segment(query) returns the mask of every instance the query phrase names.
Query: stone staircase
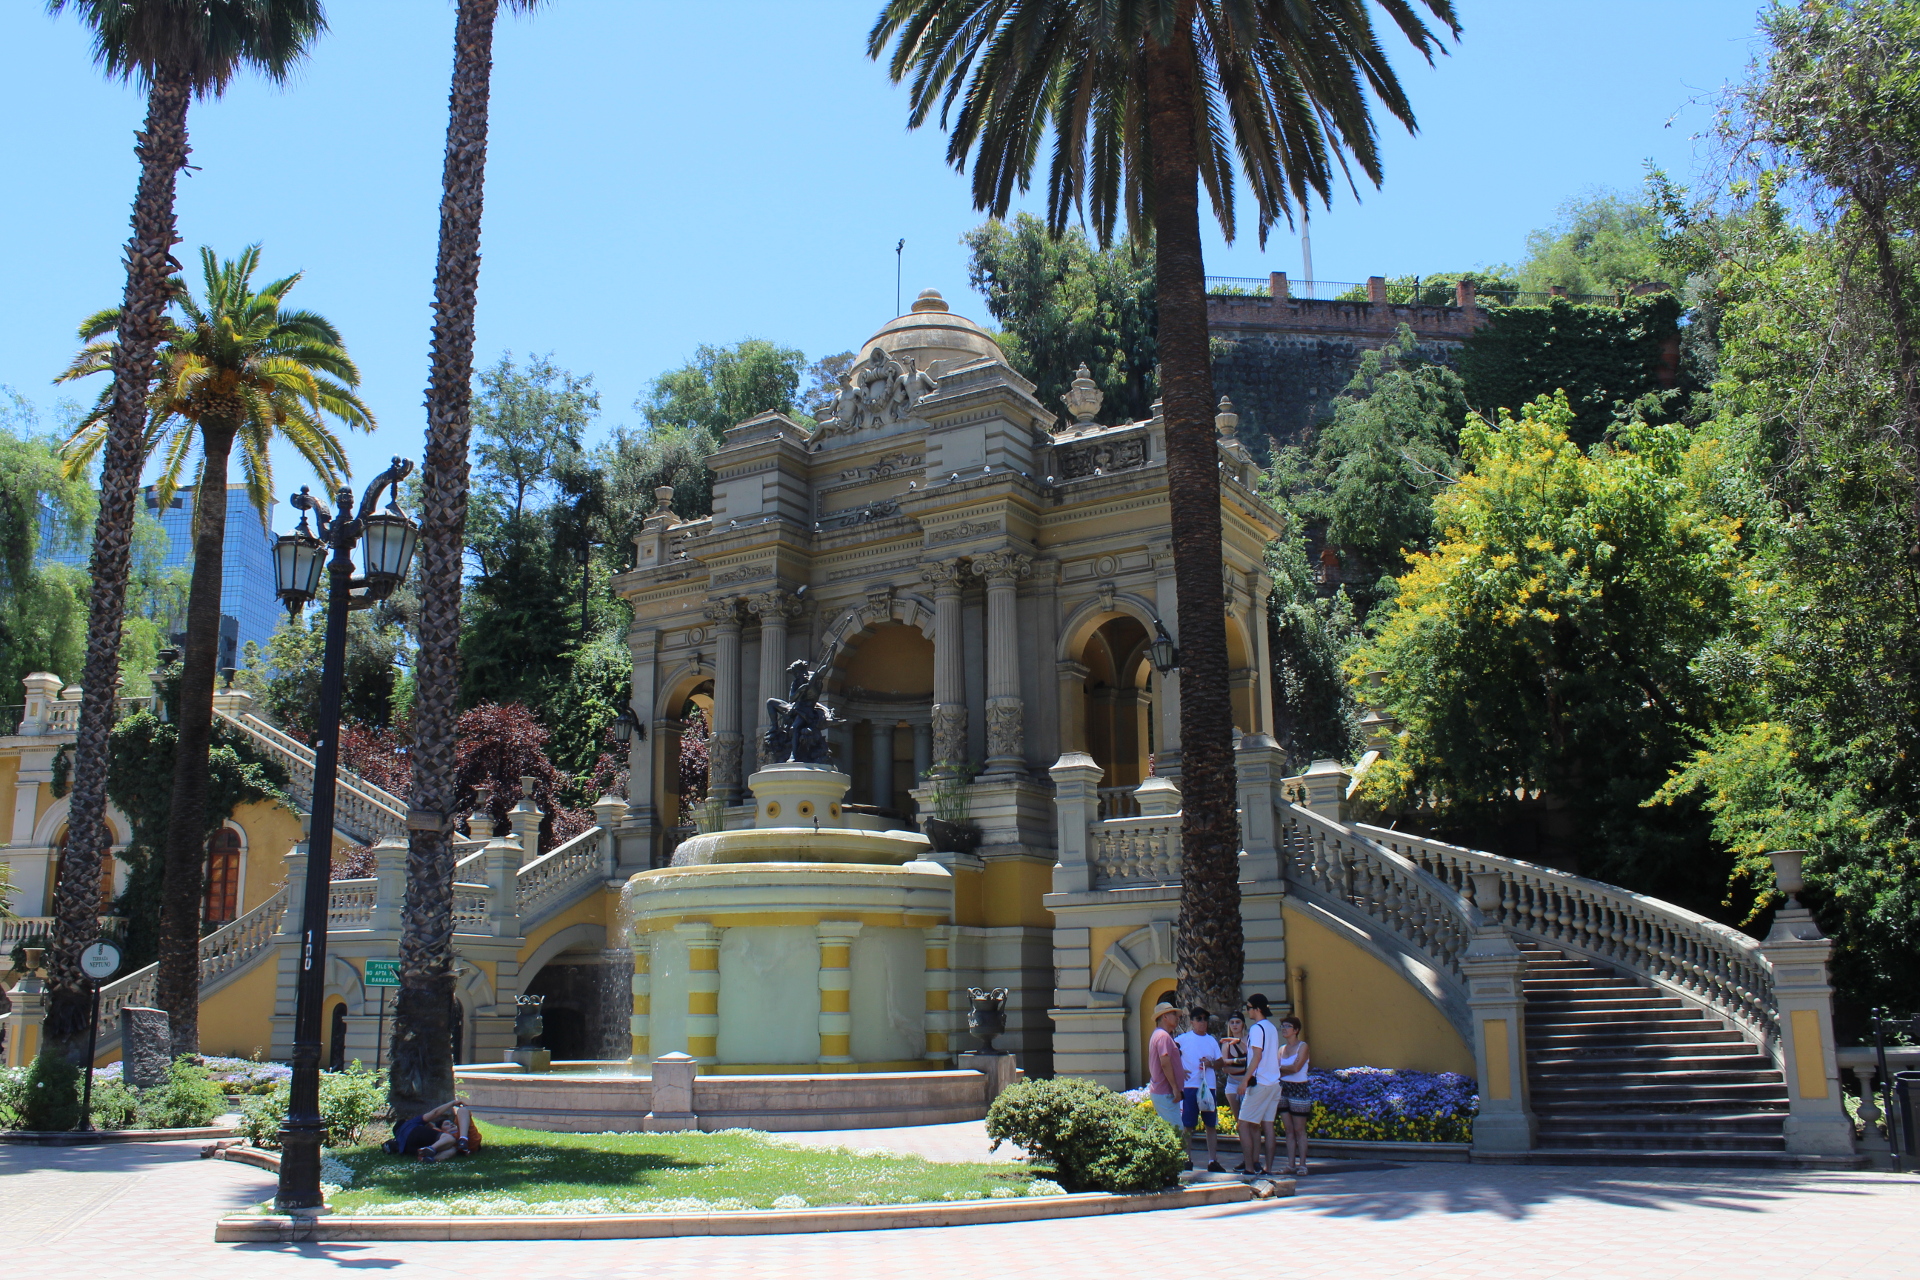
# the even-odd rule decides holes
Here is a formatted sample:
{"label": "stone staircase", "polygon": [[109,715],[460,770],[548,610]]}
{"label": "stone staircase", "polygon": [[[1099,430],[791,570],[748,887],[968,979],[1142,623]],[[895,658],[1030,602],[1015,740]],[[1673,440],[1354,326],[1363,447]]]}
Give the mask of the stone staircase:
{"label": "stone staircase", "polygon": [[1531,1161],[1545,1163],[1798,1167],[1808,1158],[1787,1155],[1783,1128],[1789,1107],[1786,1082],[1771,1058],[1726,1022],[1604,967],[1534,943],[1523,942],[1529,1081],[1538,1134]]}

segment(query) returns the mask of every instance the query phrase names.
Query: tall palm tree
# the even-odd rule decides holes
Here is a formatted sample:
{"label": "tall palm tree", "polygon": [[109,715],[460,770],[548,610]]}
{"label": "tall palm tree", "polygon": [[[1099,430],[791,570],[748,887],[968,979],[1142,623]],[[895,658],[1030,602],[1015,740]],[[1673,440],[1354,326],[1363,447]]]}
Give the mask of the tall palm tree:
{"label": "tall palm tree", "polygon": [[[1222,538],[1199,205],[1202,184],[1227,239],[1234,237],[1234,183],[1243,176],[1256,200],[1260,236],[1314,198],[1327,202],[1336,172],[1351,181],[1354,167],[1377,186],[1381,172],[1369,96],[1412,131],[1414,114],[1375,34],[1370,0],[890,0],[868,34],[869,56],[885,56],[894,82],[911,79],[911,128],[937,112],[950,133],[948,160],[963,170],[971,156],[975,206],[1003,217],[1016,191],[1026,191],[1047,133],[1053,142],[1047,177],[1049,227],[1058,236],[1074,213],[1090,216],[1104,245],[1122,211],[1134,236],[1153,232],[1179,644],[1183,870],[1176,962],[1182,1002],[1237,1008],[1245,957],[1239,907],[1232,721],[1219,556]],[[1457,36],[1451,0],[1376,0],[1414,49],[1431,61],[1439,40],[1418,11],[1424,9]]]}
{"label": "tall palm tree", "polygon": [[[459,610],[465,547],[474,326],[487,141],[493,30],[501,0],[458,0],[436,277],[426,443],[421,493],[420,573],[406,894],[391,1061],[390,1100],[396,1119],[411,1117],[453,1095],[452,954],[453,813],[455,797],[454,727],[457,719]],[[540,0],[506,0],[513,7],[530,12]]]}
{"label": "tall palm tree", "polygon": [[78,954],[97,934],[99,865],[112,846],[105,819],[108,735],[112,722],[136,496],[144,459],[140,451],[147,420],[146,396],[174,272],[174,183],[189,154],[186,120],[190,100],[218,98],[241,68],[251,68],[280,83],[325,26],[321,0],[47,0],[50,15],[70,8],[91,32],[94,58],[111,81],[137,83],[147,94],[146,122],[134,148],[141,170],[125,257],[127,272],[90,570],[89,628],[70,808],[69,841],[55,893],[55,925],[49,957],[50,992],[43,1039],[49,1048],[75,1059],[84,1052],[90,1004]]}
{"label": "tall palm tree", "polygon": [[[363,430],[375,426],[372,415],[351,389],[360,377],[333,324],[312,312],[281,309],[299,273],[252,288],[261,253],[257,244],[222,263],[209,248],[200,250],[204,297],[199,300],[177,279],[171,283],[180,321],[169,316],[158,358],[142,455],[162,458],[157,497],[166,507],[198,440],[200,454],[193,528],[193,559],[179,695],[176,756],[167,844],[164,850],[156,999],[169,1015],[174,1054],[196,1052],[202,871],[207,830],[218,821],[207,812],[214,687],[217,674],[229,462],[237,443],[249,498],[264,522],[274,488],[269,448],[275,437],[290,444],[313,468],[331,493],[351,471],[339,438],[325,425],[327,416]],[[60,381],[81,378],[113,369],[122,311],[110,308],[89,318],[80,329],[85,346]],[[68,473],[84,474],[111,431],[115,391],[109,387],[65,444]]]}

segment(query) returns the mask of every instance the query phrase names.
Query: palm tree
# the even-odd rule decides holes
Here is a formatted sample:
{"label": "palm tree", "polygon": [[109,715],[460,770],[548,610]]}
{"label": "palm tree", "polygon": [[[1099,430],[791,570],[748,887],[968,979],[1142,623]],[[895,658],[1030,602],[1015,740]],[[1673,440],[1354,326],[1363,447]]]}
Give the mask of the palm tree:
{"label": "palm tree", "polygon": [[135,146],[141,172],[125,256],[127,272],[90,570],[89,627],[69,818],[69,842],[56,890],[45,1045],[75,1060],[84,1050],[90,1006],[78,954],[97,934],[99,864],[112,846],[105,820],[108,733],[111,727],[136,498],[144,458],[140,450],[147,419],[146,396],[174,272],[174,181],[189,157],[186,117],[191,98],[218,98],[243,66],[281,83],[325,25],[321,0],[47,0],[50,15],[71,8],[93,34],[93,56],[110,80],[136,83],[147,92],[147,119]]}
{"label": "palm tree", "polygon": [[[1015,192],[1028,189],[1045,134],[1053,134],[1047,181],[1049,229],[1058,236],[1074,213],[1090,215],[1104,246],[1122,209],[1135,238],[1153,234],[1180,656],[1183,865],[1177,952],[1181,1002],[1236,1009],[1245,959],[1239,904],[1232,725],[1220,559],[1222,538],[1199,205],[1202,183],[1226,237],[1234,237],[1234,181],[1243,176],[1257,201],[1259,235],[1315,198],[1328,202],[1336,171],[1350,180],[1354,166],[1377,186],[1382,176],[1368,94],[1412,131],[1412,111],[1377,39],[1369,0],[890,0],[868,34],[868,54],[887,61],[894,82],[911,79],[911,128],[937,112],[950,133],[948,159],[959,169],[972,157],[975,207],[1003,217]],[[1422,7],[1457,36],[1451,0],[1376,0],[1413,47],[1430,61],[1439,41],[1418,12]]]}
{"label": "palm tree", "polygon": [[[484,189],[493,30],[501,0],[458,0],[436,277],[425,457],[421,474],[420,593],[416,657],[407,887],[391,1060],[390,1097],[396,1120],[412,1117],[453,1095],[452,981],[452,817],[455,801],[454,727],[457,721],[459,609],[464,564],[475,308]],[[513,7],[531,11],[540,0],[506,0]]]}
{"label": "palm tree", "polygon": [[[274,485],[268,446],[277,437],[294,447],[333,492],[350,470],[343,447],[323,419],[330,416],[357,428],[372,429],[374,418],[351,389],[360,377],[333,324],[312,312],[281,309],[300,274],[252,288],[261,253],[255,244],[225,263],[204,247],[200,254],[205,295],[197,300],[179,279],[170,283],[183,323],[167,318],[141,455],[161,457],[158,500],[165,508],[198,439],[200,455],[193,532],[193,560],[179,696],[178,733],[167,846],[164,852],[156,998],[169,1015],[174,1054],[197,1052],[200,914],[205,840],[218,819],[208,814],[209,758],[218,656],[229,459],[238,444],[249,497],[264,522]],[[111,308],[89,318],[80,329],[86,345],[59,380],[63,382],[113,369],[122,312]],[[68,473],[84,474],[111,433],[116,394],[110,386],[65,444]]]}

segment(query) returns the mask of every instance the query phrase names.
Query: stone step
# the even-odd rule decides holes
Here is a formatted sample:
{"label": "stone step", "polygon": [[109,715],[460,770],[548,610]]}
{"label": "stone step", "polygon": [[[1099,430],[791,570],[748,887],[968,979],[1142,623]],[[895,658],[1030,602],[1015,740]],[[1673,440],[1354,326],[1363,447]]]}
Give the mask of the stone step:
{"label": "stone step", "polygon": [[1644,993],[1649,989],[1625,979],[1596,978],[1588,976],[1557,978],[1539,978],[1528,976],[1523,982],[1524,993],[1530,998],[1547,999],[1614,994],[1625,992]]}
{"label": "stone step", "polygon": [[1608,1027],[1614,1030],[1632,1026],[1644,1026],[1650,1029],[1680,1029],[1689,1025],[1706,1029],[1718,1029],[1718,1020],[1709,1021],[1700,1010],[1673,1008],[1651,1009],[1582,1009],[1562,1015],[1540,1015],[1530,1005],[1527,1011],[1530,1034],[1536,1027],[1540,1033],[1570,1034],[1588,1027]]}
{"label": "stone step", "polygon": [[1679,1114],[1715,1113],[1736,1109],[1786,1111],[1789,1105],[1784,1088],[1777,1089],[1773,1094],[1719,1090],[1708,1093],[1681,1091],[1665,1094],[1654,1091],[1547,1091],[1536,1086],[1532,1091],[1533,1109],[1539,1119],[1558,1118],[1566,1114],[1660,1112]]}
{"label": "stone step", "polygon": [[1708,1070],[1777,1071],[1770,1057],[1752,1052],[1751,1046],[1741,1042],[1713,1045],[1662,1046],[1651,1049],[1627,1050],[1613,1047],[1529,1052],[1528,1059],[1531,1071],[1562,1076],[1572,1073],[1606,1072],[1614,1075]]}
{"label": "stone step", "polygon": [[1609,1133],[1637,1132],[1652,1134],[1667,1132],[1713,1132],[1729,1134],[1782,1134],[1786,1113],[1780,1111],[1730,1110],[1689,1112],[1620,1112],[1558,1111],[1538,1119],[1541,1134],[1605,1130]]}
{"label": "stone step", "polygon": [[1655,995],[1641,988],[1627,988],[1616,992],[1538,997],[1528,996],[1527,1003],[1530,1016],[1562,1016],[1590,1011],[1611,1010],[1642,1012],[1669,1011],[1690,1008],[1676,997]]}
{"label": "stone step", "polygon": [[1528,1042],[1580,1038],[1601,1041],[1632,1041],[1644,1035],[1649,1043],[1670,1042],[1681,1039],[1696,1038],[1705,1043],[1741,1038],[1738,1032],[1717,1019],[1684,1016],[1684,1010],[1682,1015],[1637,1021],[1622,1017],[1578,1021],[1529,1023]]}
{"label": "stone step", "polygon": [[1591,1148],[1633,1150],[1766,1151],[1785,1152],[1785,1136],[1758,1134],[1730,1134],[1710,1131],[1641,1133],[1597,1130],[1562,1130],[1551,1134],[1542,1131],[1537,1140],[1537,1149],[1548,1150],[1556,1148]]}
{"label": "stone step", "polygon": [[1532,1078],[1535,1089],[1597,1088],[1602,1089],[1615,1085],[1635,1087],[1660,1086],[1704,1090],[1715,1089],[1725,1085],[1778,1084],[1784,1089],[1782,1075],[1769,1064],[1762,1068],[1732,1069],[1715,1067],[1704,1069],[1680,1067],[1666,1069],[1602,1070],[1545,1069],[1535,1063]]}

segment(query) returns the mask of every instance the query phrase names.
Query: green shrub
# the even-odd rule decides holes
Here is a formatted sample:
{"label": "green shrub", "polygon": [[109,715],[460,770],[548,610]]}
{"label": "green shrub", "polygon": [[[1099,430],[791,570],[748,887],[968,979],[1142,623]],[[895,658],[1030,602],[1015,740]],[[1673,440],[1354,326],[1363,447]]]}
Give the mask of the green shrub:
{"label": "green shrub", "polygon": [[[327,1128],[326,1146],[346,1146],[359,1144],[365,1129],[386,1111],[387,1070],[375,1070],[355,1061],[345,1071],[320,1073],[320,1111]],[[240,1132],[255,1146],[277,1150],[289,1106],[290,1088],[283,1083],[268,1093],[247,1099],[242,1106]]]}
{"label": "green shrub", "polygon": [[120,1080],[96,1080],[92,1091],[90,1119],[95,1129],[115,1130],[139,1127],[140,1100],[137,1094]]}
{"label": "green shrub", "polygon": [[181,1057],[169,1064],[167,1082],[139,1093],[140,1118],[145,1128],[189,1128],[205,1126],[226,1110],[226,1100],[218,1086],[214,1084],[205,1068]]}
{"label": "green shrub", "polygon": [[17,1111],[19,1128],[40,1131],[72,1130],[80,1119],[80,1075],[77,1067],[56,1054],[42,1053],[25,1069]]}
{"label": "green shrub", "polygon": [[0,1067],[0,1129],[17,1129],[22,1127],[26,1068],[12,1068]]}
{"label": "green shrub", "polygon": [[1051,1166],[1062,1184],[1072,1191],[1097,1190],[1127,1193],[1157,1191],[1175,1183],[1188,1158],[1176,1133],[1157,1118],[1140,1114],[1119,1095],[1091,1081],[1064,1079],[1023,1081],[1002,1093],[993,1103],[987,1116],[987,1129],[995,1150],[1003,1140],[1015,1143],[1037,1161]]}

